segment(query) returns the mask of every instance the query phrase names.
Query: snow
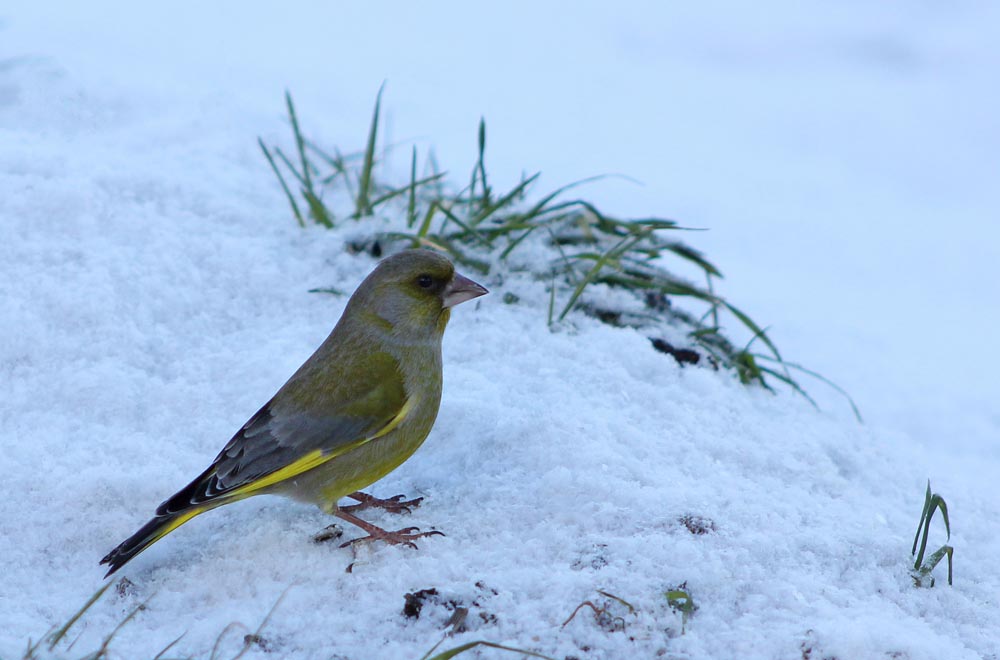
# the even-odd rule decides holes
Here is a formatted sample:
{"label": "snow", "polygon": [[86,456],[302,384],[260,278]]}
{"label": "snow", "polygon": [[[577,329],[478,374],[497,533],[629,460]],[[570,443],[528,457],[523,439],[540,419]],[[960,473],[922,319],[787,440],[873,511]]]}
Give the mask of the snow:
{"label": "snow", "polygon": [[[137,605],[149,601],[110,643],[113,658],[152,657],[183,633],[170,655],[208,657],[226,626],[217,656],[232,657],[274,607],[249,657],[419,658],[442,638],[452,601],[470,609],[468,627],[440,649],[481,638],[562,658],[997,658],[1000,640],[996,475],[1000,469],[1000,361],[993,347],[1000,311],[1000,230],[998,224],[1000,10],[988,2],[948,3],[707,3],[672,8],[659,3],[550,5],[260,3],[76,4],[6,3],[0,10],[0,419],[4,496],[0,506],[0,658],[20,657],[28,640],[65,621],[104,583],[97,560],[146,520],[157,504],[193,477],[327,335],[347,298],[307,293],[317,286],[353,290],[375,262],[342,249],[363,227],[299,230],[255,140],[288,144],[281,94],[293,92],[303,126],[323,144],[361,147],[377,87],[385,80],[386,144],[414,142],[463,178],[474,157],[476,124],[486,116],[490,175],[501,186],[539,169],[548,188],[599,173],[626,173],[644,185],[609,178],[585,192],[617,215],[666,215],[707,231],[684,236],[722,267],[722,293],[767,326],[786,357],[816,370],[851,391],[867,420],[860,426],[837,393],[804,380],[823,408],[818,413],[799,397],[743,388],[730,374],[679,366],[636,331],[610,328],[579,315],[557,333],[547,330],[542,285],[511,278],[487,297],[456,309],[445,339],[445,393],[438,421],[424,448],[372,492],[426,497],[411,516],[367,515],[376,524],[442,529],[418,548],[374,547],[357,553],[308,540],[331,521],[314,508],[275,498],[254,498],[201,516],[158,543],[122,570],[133,586],[108,591],[52,655],[77,658],[91,651]],[[917,590],[909,577],[910,548],[927,478],[950,505],[956,584]],[[580,602],[605,603],[599,589],[627,600],[636,613],[610,600],[626,631],[608,631],[585,609],[561,626]],[[683,624],[663,594],[684,582],[699,609]],[[404,593],[437,588],[417,619],[403,617]],[[711,520],[717,529],[695,536],[678,520],[687,514]],[[945,540],[935,518],[930,548]],[[480,657],[517,657],[485,649]]]}

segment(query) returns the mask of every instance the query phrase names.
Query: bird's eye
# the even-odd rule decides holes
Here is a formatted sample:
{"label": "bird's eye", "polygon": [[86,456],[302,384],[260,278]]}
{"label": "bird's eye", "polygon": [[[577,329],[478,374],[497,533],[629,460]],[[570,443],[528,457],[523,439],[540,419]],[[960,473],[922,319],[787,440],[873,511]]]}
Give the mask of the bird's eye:
{"label": "bird's eye", "polygon": [[426,274],[420,274],[417,279],[417,284],[422,288],[430,288],[433,283],[433,279],[430,275]]}

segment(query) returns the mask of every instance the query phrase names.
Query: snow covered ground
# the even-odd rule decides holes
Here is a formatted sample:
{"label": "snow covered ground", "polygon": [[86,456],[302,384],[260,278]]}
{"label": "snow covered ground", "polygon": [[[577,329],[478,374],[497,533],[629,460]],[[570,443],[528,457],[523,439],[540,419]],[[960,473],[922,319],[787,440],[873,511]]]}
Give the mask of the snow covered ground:
{"label": "snow covered ground", "polygon": [[[0,7],[0,439],[4,495],[0,503],[0,658],[19,658],[28,640],[65,621],[103,582],[98,559],[147,519],[156,505],[195,475],[328,333],[346,300],[306,292],[330,284],[351,291],[375,262],[345,254],[342,243],[361,229],[298,229],[255,141],[287,142],[281,93],[291,89],[308,132],[322,143],[360,148],[377,88],[386,79],[387,141],[433,146],[441,163],[463,178],[473,161],[478,117],[488,119],[490,174],[502,184],[539,169],[548,188],[598,173],[623,172],[644,184],[607,179],[586,194],[619,215],[665,215],[711,231],[685,236],[723,268],[723,293],[767,326],[785,355],[828,376],[853,394],[868,422],[859,426],[838,394],[807,383],[824,408],[818,413],[796,396],[747,390],[726,374],[678,366],[639,334],[575,317],[575,330],[547,331],[541,290],[517,283],[523,304],[503,305],[504,288],[456,311],[445,340],[445,395],[436,428],[419,454],[372,490],[427,498],[403,523],[446,531],[411,550],[378,546],[358,554],[308,542],[329,520],[312,507],[260,497],[204,515],[160,542],[121,571],[133,586],[110,591],[69,634],[82,636],[61,658],[86,655],[139,603],[150,601],[112,640],[112,658],[151,657],[183,634],[169,655],[208,658],[225,628],[216,657],[230,658],[276,605],[249,657],[419,658],[441,638],[453,602],[470,609],[467,628],[440,648],[482,638],[563,658],[996,658],[1000,653],[999,538],[1000,364],[994,344],[1000,317],[1000,86],[1000,7],[977,1],[862,3],[578,3],[571,9],[538,3],[454,4],[334,3],[6,3]],[[927,478],[949,502],[956,585],[916,590],[908,573],[909,550]],[[562,627],[578,603],[608,601],[597,589],[627,600],[637,612],[610,601],[624,631],[584,610]],[[699,609],[683,624],[663,592],[684,583]],[[404,593],[435,587],[419,618],[403,617]],[[677,520],[685,514],[711,520],[716,529],[696,536]],[[936,519],[930,546],[944,542]]]}

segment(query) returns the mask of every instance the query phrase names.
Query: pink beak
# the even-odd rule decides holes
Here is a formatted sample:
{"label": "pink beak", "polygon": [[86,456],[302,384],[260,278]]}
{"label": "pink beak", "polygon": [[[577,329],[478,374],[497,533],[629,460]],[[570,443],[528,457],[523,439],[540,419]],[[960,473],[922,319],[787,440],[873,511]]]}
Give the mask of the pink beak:
{"label": "pink beak", "polygon": [[443,308],[450,308],[469,300],[487,294],[489,291],[477,283],[467,278],[456,272],[453,278],[444,289],[443,294]]}

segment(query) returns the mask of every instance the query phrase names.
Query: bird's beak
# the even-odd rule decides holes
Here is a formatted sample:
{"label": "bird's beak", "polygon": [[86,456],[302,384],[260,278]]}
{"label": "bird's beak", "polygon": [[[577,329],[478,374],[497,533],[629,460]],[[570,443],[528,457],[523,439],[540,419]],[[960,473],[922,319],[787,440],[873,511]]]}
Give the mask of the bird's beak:
{"label": "bird's beak", "polygon": [[443,308],[450,308],[469,300],[487,294],[488,290],[475,282],[457,273],[455,273],[453,278],[445,288],[443,292]]}

